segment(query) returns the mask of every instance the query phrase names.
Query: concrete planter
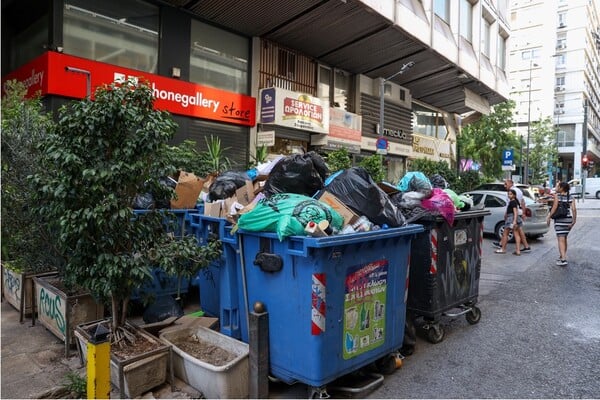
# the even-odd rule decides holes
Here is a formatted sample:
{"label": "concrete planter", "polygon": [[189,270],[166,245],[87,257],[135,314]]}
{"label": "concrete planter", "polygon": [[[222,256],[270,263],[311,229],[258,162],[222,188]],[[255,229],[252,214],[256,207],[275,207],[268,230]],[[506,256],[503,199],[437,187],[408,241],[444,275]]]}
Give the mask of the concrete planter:
{"label": "concrete planter", "polygon": [[[136,398],[167,381],[167,374],[169,370],[169,379],[172,385],[174,383],[171,365],[171,346],[164,343],[144,330],[128,323],[127,328],[134,331],[151,342],[160,344],[159,348],[145,353],[133,356],[125,360],[119,358],[111,351],[110,360],[110,372],[111,384],[120,389],[120,397]],[[87,345],[91,337],[91,332],[95,331],[97,325],[104,323],[108,329],[111,320],[101,320],[79,325],[75,331],[80,356],[83,363],[87,363]]]}
{"label": "concrete planter", "polygon": [[[56,275],[33,278],[35,302],[37,310],[37,319],[50,331],[65,343],[65,357],[69,357],[70,351],[70,346],[75,343],[73,332],[78,325],[89,321],[93,321],[104,317],[104,308],[102,304],[97,303],[93,296],[88,293],[74,295],[70,295],[52,284],[59,279]],[[32,322],[35,323],[35,315]]]}
{"label": "concrete planter", "polygon": [[37,277],[54,275],[55,272],[34,273],[18,272],[2,264],[2,297],[20,313],[20,321],[22,324],[25,316],[31,316],[33,309],[33,278]]}
{"label": "concrete planter", "polygon": [[[248,383],[249,379],[249,345],[205,327],[183,327],[179,329],[171,329],[160,335],[161,340],[171,345],[173,349],[173,366],[174,372],[177,377],[196,389],[202,392],[205,398],[247,398],[249,393]],[[180,348],[176,344],[191,337],[191,334],[208,344],[224,350],[234,355],[234,358],[223,365],[218,366],[195,357]]]}

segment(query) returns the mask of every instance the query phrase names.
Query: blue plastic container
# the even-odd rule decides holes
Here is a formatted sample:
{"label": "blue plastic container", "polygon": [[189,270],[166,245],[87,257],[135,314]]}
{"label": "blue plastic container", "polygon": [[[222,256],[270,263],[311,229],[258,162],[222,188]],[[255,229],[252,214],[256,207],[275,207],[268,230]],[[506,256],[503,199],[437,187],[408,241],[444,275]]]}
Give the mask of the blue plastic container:
{"label": "blue plastic container", "polygon": [[[131,297],[132,300],[143,300],[147,298],[156,298],[160,296],[169,295],[184,294],[189,291],[190,279],[182,278],[180,283],[178,276],[170,276],[159,266],[152,269],[151,273],[153,277],[151,281],[134,291]],[[190,213],[197,213],[196,209],[164,209],[165,215],[164,222],[167,232],[173,232],[178,237],[194,234],[190,228],[189,218]],[[151,210],[134,210],[134,214],[138,215],[151,212]]]}
{"label": "blue plastic container", "polygon": [[280,242],[274,233],[240,231],[240,256],[243,285],[250,310],[256,302],[263,302],[269,315],[269,349],[271,374],[287,383],[301,382],[316,387],[325,385],[344,375],[357,370],[397,350],[402,346],[405,320],[409,261],[411,241],[416,234],[423,231],[422,225],[408,225],[404,227],[367,232],[317,238],[293,236]]}
{"label": "blue plastic container", "polygon": [[211,237],[216,237],[221,241],[223,248],[223,256],[218,260],[213,262],[206,268],[200,271],[192,283],[199,285],[200,303],[201,308],[208,314],[220,318],[220,332],[231,337],[248,342],[247,315],[243,312],[246,308],[240,301],[242,297],[242,288],[239,282],[239,254],[238,235],[231,232],[232,226],[230,222],[223,218],[213,217],[197,214],[190,214],[190,223],[196,234],[200,245],[206,244]]}

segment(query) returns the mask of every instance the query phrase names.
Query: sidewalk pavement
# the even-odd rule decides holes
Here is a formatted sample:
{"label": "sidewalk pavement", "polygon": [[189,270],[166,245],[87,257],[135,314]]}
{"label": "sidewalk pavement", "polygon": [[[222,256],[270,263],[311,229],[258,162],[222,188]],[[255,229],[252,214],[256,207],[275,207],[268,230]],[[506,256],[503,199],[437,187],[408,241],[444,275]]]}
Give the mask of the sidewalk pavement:
{"label": "sidewalk pavement", "polygon": [[[1,375],[0,398],[5,399],[40,398],[69,398],[70,394],[65,388],[67,374],[71,372],[85,377],[86,369],[81,363],[76,348],[73,347],[69,358],[64,357],[64,343],[38,322],[33,326],[30,318],[26,318],[23,324],[19,323],[19,312],[6,301],[2,301],[1,308],[1,353],[0,357],[1,365]],[[201,393],[180,380],[176,379],[175,384],[175,390],[171,390],[171,385],[166,383],[145,394],[142,398],[146,399],[177,398],[189,399],[194,398],[201,398]],[[113,388],[110,398],[119,398],[119,391]]]}

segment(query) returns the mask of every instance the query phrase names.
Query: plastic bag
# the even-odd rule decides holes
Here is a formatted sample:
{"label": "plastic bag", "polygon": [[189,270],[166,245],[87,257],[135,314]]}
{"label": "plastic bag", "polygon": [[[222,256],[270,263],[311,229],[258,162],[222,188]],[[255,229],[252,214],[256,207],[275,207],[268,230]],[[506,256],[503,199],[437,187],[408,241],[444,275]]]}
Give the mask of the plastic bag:
{"label": "plastic bag", "polygon": [[451,226],[454,222],[455,210],[454,203],[447,193],[442,190],[438,188],[432,188],[432,196],[428,198],[422,200],[422,206],[426,209],[431,211],[438,212]]}
{"label": "plastic bag", "polygon": [[272,169],[265,183],[264,192],[267,197],[279,193],[294,193],[308,196],[312,196],[318,191],[323,188],[323,183],[329,172],[325,162],[322,157],[312,151],[306,154],[295,154],[281,159]]}
{"label": "plastic bag", "polygon": [[143,194],[139,194],[135,196],[133,204],[133,208],[136,209],[146,210],[154,208],[155,203],[153,194],[148,192]]}
{"label": "plastic bag", "polygon": [[381,225],[386,224],[391,227],[396,227],[404,225],[405,221],[403,216],[399,209],[393,203],[389,197],[372,179],[366,170],[361,167],[353,167],[342,172],[325,187],[326,190],[336,196],[339,200],[350,208],[359,215],[364,215],[372,222],[377,225]]}
{"label": "plastic bag", "polygon": [[308,223],[312,221],[317,223],[323,220],[327,220],[330,226],[338,230],[342,228],[343,222],[342,216],[326,204],[306,196],[292,193],[282,193],[270,196],[259,201],[253,209],[248,212],[241,215],[238,221],[238,227],[250,231],[259,231],[276,232],[280,241],[290,235],[305,235],[304,229]]}
{"label": "plastic bag", "polygon": [[448,183],[444,177],[439,174],[434,174],[429,177],[429,180],[433,188],[447,189],[449,187]]}
{"label": "plastic bag", "polygon": [[465,204],[464,203],[454,191],[450,189],[444,189],[444,192],[451,198],[456,209],[463,209],[463,208]]}
{"label": "plastic bag", "polygon": [[412,171],[407,173],[400,181],[397,186],[398,189],[403,192],[414,191],[422,192],[429,195],[432,189],[432,186],[428,178],[421,172]]}
{"label": "plastic bag", "polygon": [[215,178],[215,179],[209,187],[209,194],[208,199],[212,201],[220,199],[225,199],[233,196],[239,188],[245,185],[246,181],[251,180],[246,172],[226,171]]}

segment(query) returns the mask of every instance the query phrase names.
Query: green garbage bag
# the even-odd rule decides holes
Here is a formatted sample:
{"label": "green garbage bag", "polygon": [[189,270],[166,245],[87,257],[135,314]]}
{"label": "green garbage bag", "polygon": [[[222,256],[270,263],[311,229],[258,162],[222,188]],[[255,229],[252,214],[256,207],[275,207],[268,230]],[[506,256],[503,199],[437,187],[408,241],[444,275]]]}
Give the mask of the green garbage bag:
{"label": "green garbage bag", "polygon": [[443,189],[443,190],[452,200],[456,209],[462,209],[466,205],[465,204],[462,200],[453,190],[449,189]]}
{"label": "green garbage bag", "polygon": [[291,193],[280,193],[260,200],[252,210],[241,215],[238,221],[238,227],[250,231],[259,231],[276,232],[280,241],[291,235],[305,235],[305,226],[312,221],[316,223],[326,219],[330,226],[338,230],[342,228],[343,222],[342,216],[328,205],[324,203],[307,196]]}

